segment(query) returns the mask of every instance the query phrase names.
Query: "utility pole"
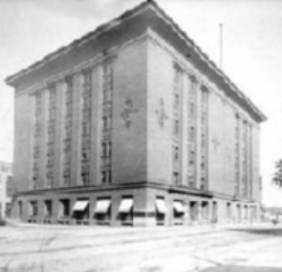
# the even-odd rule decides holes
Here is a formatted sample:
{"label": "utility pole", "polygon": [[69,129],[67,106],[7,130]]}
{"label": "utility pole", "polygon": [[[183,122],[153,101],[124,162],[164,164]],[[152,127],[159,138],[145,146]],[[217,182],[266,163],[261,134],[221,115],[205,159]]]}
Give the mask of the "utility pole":
{"label": "utility pole", "polygon": [[220,49],[219,56],[219,61],[220,69],[223,69],[223,25],[221,22],[219,25],[220,31],[220,35],[219,39],[220,37],[219,43],[220,41],[219,51]]}

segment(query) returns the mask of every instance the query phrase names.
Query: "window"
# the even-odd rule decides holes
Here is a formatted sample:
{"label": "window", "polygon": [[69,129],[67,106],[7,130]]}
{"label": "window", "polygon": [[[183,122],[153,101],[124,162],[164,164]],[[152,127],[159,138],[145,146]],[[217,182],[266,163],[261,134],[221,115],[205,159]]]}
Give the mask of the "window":
{"label": "window", "polygon": [[83,122],[82,125],[82,134],[85,135],[85,136],[90,134],[90,129],[89,122]]}
{"label": "window", "polygon": [[105,171],[102,171],[102,182],[104,185],[107,181],[107,171],[103,170]]}
{"label": "window", "polygon": [[111,127],[111,115],[106,115],[108,116],[103,116],[102,120],[102,124],[103,130],[109,130]]}
{"label": "window", "polygon": [[22,217],[23,213],[22,215],[22,201],[18,201],[18,213],[19,217]]}
{"label": "window", "polygon": [[102,144],[102,156],[105,157],[107,156],[107,144],[108,143],[104,142]]}
{"label": "window", "polygon": [[80,198],[79,200],[78,198],[73,208],[73,218],[77,220],[88,220],[89,218],[89,198]]}
{"label": "window", "polygon": [[119,207],[119,216],[121,220],[123,225],[132,225],[133,223],[133,207],[134,201],[132,196],[127,196],[129,197],[123,197],[121,201],[121,203]]}
{"label": "window", "polygon": [[173,149],[173,157],[175,162],[178,162],[179,160],[179,147],[178,146],[174,146]]}
{"label": "window", "polygon": [[88,185],[90,182],[90,177],[89,168],[87,172],[83,172],[81,173],[82,181],[83,185]]}
{"label": "window", "polygon": [[202,108],[201,114],[200,118],[201,116],[201,126],[203,126],[204,128],[206,121],[206,114],[204,110]]}
{"label": "window", "polygon": [[178,200],[174,200],[173,203],[173,213],[174,221],[174,225],[182,225],[183,223],[184,215],[185,211],[184,206],[182,201]]}
{"label": "window", "polygon": [[208,219],[209,215],[209,202],[203,201],[201,205],[202,218],[206,220]]}
{"label": "window", "polygon": [[83,148],[82,151],[82,161],[85,162],[89,162],[89,150],[86,150],[86,148]]}
{"label": "window", "polygon": [[178,111],[180,106],[180,98],[178,93],[174,93],[174,110]]}
{"label": "window", "polygon": [[194,118],[195,120],[195,104],[191,102],[189,104],[189,118],[193,120]]}
{"label": "window", "polygon": [[112,143],[110,142],[108,142],[108,156],[111,157],[112,153]]}
{"label": "window", "polygon": [[202,151],[205,150],[206,142],[206,138],[205,134],[202,134],[201,137],[201,149]]}
{"label": "window", "polygon": [[102,125],[104,130],[106,130],[108,127],[108,121],[107,116],[104,116],[103,119],[103,125]]}
{"label": "window", "polygon": [[229,203],[227,203],[227,219],[230,220],[231,218],[231,204]]}
{"label": "window", "polygon": [[218,217],[218,207],[217,202],[213,202],[212,205],[212,223],[217,223]]}
{"label": "window", "polygon": [[174,173],[173,171],[173,184],[176,185],[181,185],[179,184],[180,182],[179,173],[175,171]]}
{"label": "window", "polygon": [[108,183],[112,183],[112,171],[110,170],[108,170]]}
{"label": "window", "polygon": [[190,187],[194,187],[195,185],[195,179],[194,175],[191,175],[191,173],[188,177],[188,183]]}
{"label": "window", "polygon": [[205,190],[205,179],[206,181],[205,177],[202,176],[201,179],[201,183],[200,188],[201,190]]}
{"label": "window", "polygon": [[156,208],[156,219],[157,225],[164,225],[164,221],[167,210],[164,197],[157,197],[156,200],[155,204]]}
{"label": "window", "polygon": [[111,199],[109,198],[98,198],[96,204],[94,215],[95,219],[96,218],[98,226],[99,225],[109,225],[109,223],[111,216]]}
{"label": "window", "polygon": [[202,156],[201,169],[204,170],[205,170],[205,162],[203,157]]}
{"label": "window", "polygon": [[177,136],[179,135],[179,121],[178,120],[174,120],[173,133],[176,137]]}
{"label": "window", "polygon": [[198,205],[196,201],[192,201],[189,203],[190,215],[190,221],[192,221],[192,222],[197,220],[198,212]]}
{"label": "window", "polygon": [[33,217],[38,215],[38,212],[37,201],[30,201],[30,216],[31,216]]}
{"label": "window", "polygon": [[62,217],[66,217],[70,216],[70,200],[68,199],[62,199],[60,200],[61,208],[60,214]]}
{"label": "window", "polygon": [[239,203],[237,206],[237,218],[240,222],[241,218],[241,207]]}
{"label": "window", "polygon": [[189,130],[189,139],[192,143],[195,139],[195,127],[193,126],[191,126]]}
{"label": "window", "polygon": [[44,213],[45,217],[50,217],[52,214],[52,201],[50,200],[45,200],[44,202],[45,206]]}
{"label": "window", "polygon": [[194,165],[194,159],[195,161],[194,155],[194,151],[192,150],[190,150],[189,159],[189,163],[191,166]]}

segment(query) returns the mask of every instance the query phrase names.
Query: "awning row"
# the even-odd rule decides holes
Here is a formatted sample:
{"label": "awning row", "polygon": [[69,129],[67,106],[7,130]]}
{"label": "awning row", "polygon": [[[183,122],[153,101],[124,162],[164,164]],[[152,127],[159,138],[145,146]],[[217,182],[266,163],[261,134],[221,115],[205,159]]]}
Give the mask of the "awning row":
{"label": "awning row", "polygon": [[[98,200],[95,210],[95,213],[99,213],[103,214],[107,213],[110,206],[111,200],[109,199],[105,199],[101,200]],[[132,198],[125,198],[127,199],[122,199],[122,201],[119,207],[119,213],[129,213],[130,211],[133,207],[133,203],[134,203]],[[83,211],[87,208],[89,204],[89,200],[77,200],[73,208],[73,211]],[[155,205],[156,205],[157,212],[161,214],[166,214],[167,210],[167,208],[164,200],[162,199],[156,199]],[[184,207],[182,202],[178,201],[174,201],[173,204],[173,208],[179,213],[184,213],[185,211]]]}
{"label": "awning row", "polygon": [[[111,200],[109,199],[104,199],[102,200],[98,200],[97,203],[95,210],[95,213],[98,213],[103,214],[107,213],[110,206]],[[119,208],[119,213],[129,213],[133,206],[133,199],[129,198],[130,199],[123,199]],[[77,200],[72,210],[77,212],[80,211],[84,211],[88,206],[89,205],[89,201],[87,200]]]}

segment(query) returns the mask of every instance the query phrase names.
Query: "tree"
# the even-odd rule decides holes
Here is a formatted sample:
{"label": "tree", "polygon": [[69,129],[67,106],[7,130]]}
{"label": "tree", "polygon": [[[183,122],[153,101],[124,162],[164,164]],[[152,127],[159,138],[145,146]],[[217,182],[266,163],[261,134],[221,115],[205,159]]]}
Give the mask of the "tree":
{"label": "tree", "polygon": [[276,173],[275,171],[274,176],[272,180],[273,183],[280,187],[282,187],[282,159],[281,159],[275,163]]}

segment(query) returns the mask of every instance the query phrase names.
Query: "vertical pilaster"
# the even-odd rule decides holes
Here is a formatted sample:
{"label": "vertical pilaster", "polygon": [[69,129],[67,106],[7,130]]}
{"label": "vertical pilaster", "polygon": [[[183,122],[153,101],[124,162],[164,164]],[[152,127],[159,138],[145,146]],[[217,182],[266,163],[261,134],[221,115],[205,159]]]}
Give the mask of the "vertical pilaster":
{"label": "vertical pilaster", "polygon": [[173,121],[172,128],[173,126],[172,135],[172,161],[173,169],[172,178],[173,182],[171,183],[175,186],[178,186],[182,184],[183,180],[182,171],[182,152],[183,154],[182,145],[182,133],[183,129],[182,110],[183,99],[182,95],[183,91],[183,71],[180,66],[176,62],[173,65],[173,90],[172,94],[173,106],[173,115],[172,123]]}
{"label": "vertical pilaster", "polygon": [[208,171],[207,173],[208,165],[208,116],[207,118],[208,112],[208,91],[206,87],[205,86],[201,86],[200,93],[200,100],[201,98],[200,105],[200,128],[199,126],[200,135],[199,140],[200,138],[200,147],[199,151],[200,155],[200,189],[205,190],[209,189],[208,188]]}
{"label": "vertical pilaster", "polygon": [[65,149],[66,129],[66,99],[67,85],[64,79],[59,82],[58,90],[60,94],[61,103],[60,104],[60,121],[59,128],[61,132],[60,135],[59,156],[59,161],[60,167],[58,175],[58,187],[64,186],[65,182],[64,178],[65,168],[65,160],[66,154]]}
{"label": "vertical pilaster", "polygon": [[30,190],[33,189],[34,175],[34,171],[35,159],[34,155],[35,141],[36,125],[35,127],[36,118],[35,113],[36,115],[35,104],[35,97],[34,95],[30,95],[29,98],[30,103],[29,103],[31,108],[30,109],[30,121],[31,119],[30,126],[30,149],[29,153],[30,155],[29,174],[29,179],[28,188],[26,188]]}
{"label": "vertical pilaster", "polygon": [[77,185],[81,185],[81,159],[80,155],[81,145],[81,101],[82,81],[82,78],[80,73],[75,75],[74,74],[73,83],[73,99],[72,118],[73,122],[72,127],[72,154],[71,163],[72,167],[71,171],[72,185],[76,186]]}
{"label": "vertical pilaster", "polygon": [[40,182],[40,188],[45,188],[46,186],[47,164],[48,156],[47,158],[48,145],[47,147],[48,141],[48,120],[49,100],[48,89],[43,89],[42,92],[42,121],[43,119],[42,126],[42,130],[41,149],[41,166],[40,177],[41,175]]}
{"label": "vertical pilaster", "polygon": [[102,105],[101,100],[102,89],[101,91],[102,71],[100,64],[99,66],[95,66],[92,70],[92,85],[91,108],[91,146],[90,151],[91,149],[90,160],[90,184],[98,184],[100,179],[100,159],[99,161],[100,155],[100,150],[99,148],[101,140],[101,107]]}
{"label": "vertical pilaster", "polygon": [[250,123],[249,128],[249,170],[249,198],[252,199],[253,197],[253,143],[252,130],[252,126]]}
{"label": "vertical pilaster", "polygon": [[56,156],[56,151],[57,133],[58,133],[56,125],[57,121],[57,92],[56,83],[52,83],[48,85],[48,98],[47,100],[49,104],[48,105],[48,117],[46,118],[47,128],[47,135],[48,133],[47,140],[47,167],[46,172],[47,170],[46,177],[47,177],[46,181],[46,186],[47,188],[51,188],[55,186],[55,170],[56,164],[55,160]]}
{"label": "vertical pilaster", "polygon": [[238,113],[236,113],[235,116],[236,120],[235,121],[235,197],[238,198],[240,197],[240,191],[241,169],[241,163],[240,156],[241,152],[240,147],[241,149],[240,140],[240,123],[241,125],[240,117]]}
{"label": "vertical pilaster", "polygon": [[187,80],[188,80],[188,116],[188,129],[187,134],[188,148],[187,157],[188,165],[187,163],[188,173],[188,186],[191,187],[196,187],[197,185],[197,155],[196,157],[197,151],[197,115],[198,117],[197,110],[197,84],[198,84],[195,77],[193,76],[188,76]]}
{"label": "vertical pilaster", "polygon": [[201,184],[201,141],[198,139],[201,139],[201,90],[200,86],[201,87],[199,83],[197,83],[196,92],[197,95],[196,100],[197,101],[196,112],[197,116],[196,117],[196,135],[195,139],[196,147],[195,157],[196,169],[196,188],[200,188]]}
{"label": "vertical pilaster", "polygon": [[182,185],[188,186],[189,185],[188,164],[188,157],[187,155],[189,151],[188,146],[188,140],[187,142],[188,136],[189,123],[188,112],[188,107],[189,85],[189,81],[187,77],[187,74],[183,74],[183,78],[182,97],[182,120],[181,145],[182,146],[181,151],[181,162],[182,168],[181,166]]}
{"label": "vertical pilaster", "polygon": [[70,186],[73,184],[72,181],[72,161],[73,139],[72,141],[73,133],[73,111],[74,87],[74,83],[73,76],[72,75],[65,78],[65,102],[64,123],[64,144],[63,148],[64,152],[63,157],[64,162],[63,179],[63,186]]}
{"label": "vertical pilaster", "polygon": [[54,169],[54,187],[59,187],[61,182],[62,176],[62,171],[63,167],[61,158],[63,151],[62,153],[62,149],[63,129],[62,124],[64,123],[63,112],[63,93],[62,86],[63,88],[62,82],[57,82],[56,85],[56,99],[55,104],[56,102],[55,125],[56,136],[55,139],[55,148],[54,153],[55,151],[54,164],[55,162]]}

